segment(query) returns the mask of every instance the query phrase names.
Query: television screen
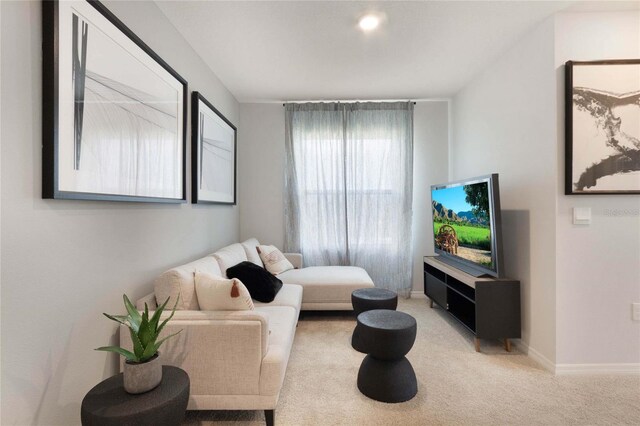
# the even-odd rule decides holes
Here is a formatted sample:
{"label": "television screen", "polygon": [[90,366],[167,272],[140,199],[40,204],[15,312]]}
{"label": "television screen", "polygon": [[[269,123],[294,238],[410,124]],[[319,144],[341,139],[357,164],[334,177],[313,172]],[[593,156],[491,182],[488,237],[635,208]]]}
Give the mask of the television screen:
{"label": "television screen", "polygon": [[492,275],[497,275],[496,237],[492,234],[495,230],[495,213],[494,209],[496,202],[493,191],[493,184],[497,185],[497,175],[482,177],[463,182],[432,186],[432,202],[434,241],[436,251],[445,257],[452,257],[477,266]]}

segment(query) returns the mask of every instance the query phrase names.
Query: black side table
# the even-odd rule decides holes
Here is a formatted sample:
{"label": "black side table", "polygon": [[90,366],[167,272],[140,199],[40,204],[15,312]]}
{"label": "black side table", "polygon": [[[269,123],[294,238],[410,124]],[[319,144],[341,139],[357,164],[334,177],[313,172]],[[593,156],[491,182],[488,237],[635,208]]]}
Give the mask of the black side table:
{"label": "black side table", "polygon": [[[394,310],[397,308],[398,298],[397,293],[389,290],[377,288],[366,288],[353,291],[351,297],[353,309],[356,316],[367,311],[377,309],[385,309]],[[352,335],[352,347],[359,352],[366,353],[362,346],[361,337],[361,330],[358,322]]]}
{"label": "black side table", "polygon": [[352,305],[356,316],[365,311],[376,309],[387,309],[394,310],[397,308],[398,298],[397,293],[390,290],[375,288],[365,288],[353,291],[351,297]]}
{"label": "black side table", "polygon": [[81,410],[81,421],[83,426],[143,426],[172,425],[179,426],[183,421],[189,398],[190,381],[186,372],[179,368],[164,365],[162,381],[155,389],[145,393],[134,395],[127,393],[123,386],[123,374],[121,373],[105,380],[91,389],[82,401]]}
{"label": "black side table", "polygon": [[390,403],[404,402],[411,399],[417,394],[417,381],[414,370],[405,356],[411,349],[415,341],[417,330],[417,324],[415,319],[406,313],[389,310],[371,310],[358,315],[358,323],[361,328],[361,338],[364,351],[369,354],[364,358],[358,373],[357,384],[359,390],[368,397],[379,401]]}

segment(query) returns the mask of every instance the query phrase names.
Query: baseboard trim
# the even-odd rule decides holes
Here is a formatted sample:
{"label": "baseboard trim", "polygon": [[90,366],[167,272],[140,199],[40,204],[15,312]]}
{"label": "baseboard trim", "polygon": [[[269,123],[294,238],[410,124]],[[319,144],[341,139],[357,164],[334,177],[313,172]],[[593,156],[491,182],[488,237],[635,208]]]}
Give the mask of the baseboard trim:
{"label": "baseboard trim", "polygon": [[557,364],[555,367],[555,371],[556,375],[577,375],[600,374],[625,375],[640,375],[640,363],[613,363],[609,364]]}
{"label": "baseboard trim", "polygon": [[[593,364],[556,364],[541,353],[520,339],[512,339],[513,345],[546,370],[556,375],[640,375],[640,363],[625,363]],[[426,299],[426,296],[423,291],[416,290],[412,290],[410,294],[411,298]]]}
{"label": "baseboard trim", "polygon": [[556,365],[544,355],[535,349],[531,347],[525,342],[520,339],[518,339],[511,341],[519,350],[537,363],[543,368],[548,371],[555,374],[556,370]]}
{"label": "baseboard trim", "polygon": [[583,364],[556,364],[535,349],[529,346],[523,340],[514,340],[513,342],[516,347],[540,365],[546,370],[558,376],[563,375],[640,375],[640,363]]}

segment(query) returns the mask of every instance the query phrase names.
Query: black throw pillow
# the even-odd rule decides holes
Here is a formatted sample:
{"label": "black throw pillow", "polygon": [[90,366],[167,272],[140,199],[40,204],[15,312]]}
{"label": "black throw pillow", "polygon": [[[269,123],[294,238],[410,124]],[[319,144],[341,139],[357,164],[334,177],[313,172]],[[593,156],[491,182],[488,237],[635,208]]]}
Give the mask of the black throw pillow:
{"label": "black throw pillow", "polygon": [[252,298],[260,302],[267,303],[272,302],[277,294],[281,290],[283,284],[281,280],[277,278],[265,269],[249,261],[245,261],[227,269],[226,273],[229,278],[237,278],[243,283],[248,290]]}

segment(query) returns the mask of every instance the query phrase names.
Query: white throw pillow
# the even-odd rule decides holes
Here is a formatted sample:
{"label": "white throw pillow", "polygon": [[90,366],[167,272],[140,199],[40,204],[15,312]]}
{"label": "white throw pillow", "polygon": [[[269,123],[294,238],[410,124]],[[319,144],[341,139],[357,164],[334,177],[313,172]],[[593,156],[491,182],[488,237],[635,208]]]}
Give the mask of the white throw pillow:
{"label": "white throw pillow", "polygon": [[257,265],[257,266],[264,267],[263,263],[258,253],[257,248],[260,244],[257,239],[251,238],[241,243],[241,244],[245,250],[247,260]]}
{"label": "white throw pillow", "polygon": [[236,279],[227,279],[196,271],[195,274],[195,288],[201,310],[223,310],[227,311],[240,310],[254,310],[254,304],[248,290],[240,280]]}
{"label": "white throw pillow", "polygon": [[265,267],[273,276],[289,270],[294,269],[294,267],[285,257],[282,252],[275,247],[270,245],[260,245],[256,248]]}

